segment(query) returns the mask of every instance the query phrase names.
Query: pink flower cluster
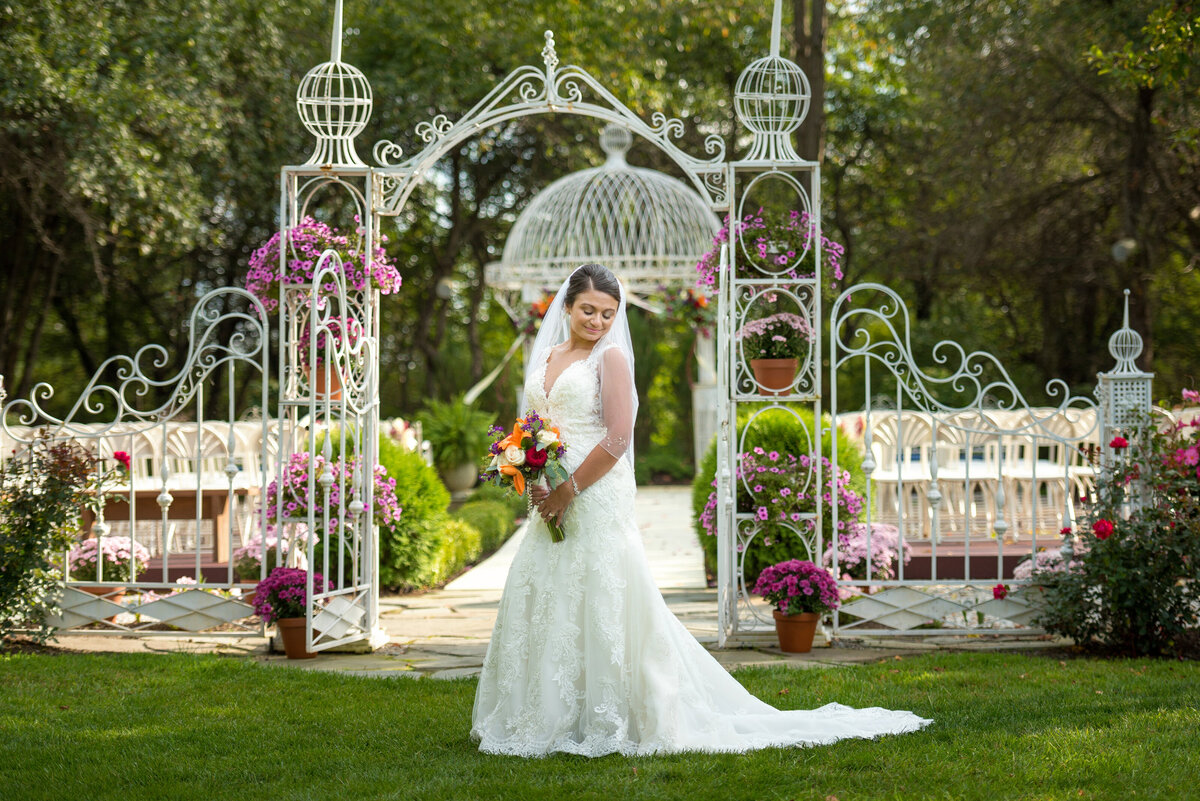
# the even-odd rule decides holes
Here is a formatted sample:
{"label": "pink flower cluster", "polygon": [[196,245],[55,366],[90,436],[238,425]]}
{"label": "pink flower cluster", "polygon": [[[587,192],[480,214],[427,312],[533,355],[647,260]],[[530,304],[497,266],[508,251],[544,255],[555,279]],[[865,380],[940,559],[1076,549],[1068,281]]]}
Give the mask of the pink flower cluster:
{"label": "pink flower cluster", "polygon": [[[283,517],[294,519],[306,516],[310,507],[322,510],[324,501],[324,488],[315,480],[324,470],[326,459],[318,454],[311,468],[314,478],[314,496],[309,496],[309,478],[310,472],[309,453],[301,452],[292,455],[284,468],[282,491],[278,480],[270,482],[262,502],[267,510],[267,522],[274,525],[280,522],[278,512],[281,502]],[[387,475],[386,468],[377,464],[374,473],[374,520],[379,525],[390,525],[400,522],[402,509],[395,495],[396,480]],[[343,477],[347,486],[351,484],[354,474],[355,460],[350,458],[344,466],[340,460],[334,460],[330,466],[334,480],[329,490],[330,517],[329,533],[335,533],[339,524],[336,514],[339,510]]]}
{"label": "pink flower cluster", "polygon": [[735,334],[735,339],[745,341],[748,358],[792,358],[798,356],[802,349],[802,343],[812,340],[813,334],[811,329],[804,318],[794,313],[780,312],[746,323]]}
{"label": "pink flower cluster", "polygon": [[[1064,560],[1062,552],[1057,547],[1048,549],[1039,550],[1033,558],[1024,560],[1014,568],[1013,578],[1016,582],[1030,579],[1039,573],[1058,573],[1079,568],[1083,563],[1074,559],[1069,562]],[[1076,545],[1076,551],[1078,552],[1080,546]]]}
{"label": "pink flower cluster", "polygon": [[[328,249],[336,250],[341,258],[341,267],[349,290],[361,291],[371,287],[378,289],[383,295],[398,291],[402,282],[399,271],[382,247],[376,247],[369,262],[366,253],[356,251],[348,238],[335,229],[310,217],[306,217],[288,231],[290,254],[285,270],[280,270],[280,235],[276,233],[250,257],[245,288],[260,300],[268,312],[277,309],[279,287],[304,285],[311,283],[321,254]],[[322,289],[327,292],[335,292],[336,286],[326,284]]]}
{"label": "pink flower cluster", "polygon": [[[748,245],[747,250],[755,253],[759,260],[773,267],[783,267],[795,262],[800,254],[811,249],[812,240],[817,227],[815,219],[807,212],[789,211],[782,222],[771,221],[760,207],[757,213],[745,215],[737,224],[739,238]],[[715,287],[721,246],[730,241],[730,218],[726,216],[722,227],[714,237],[713,246],[701,259],[696,268],[698,275],[696,285],[702,289]],[[821,245],[825,266],[838,282],[844,277],[841,260],[845,253],[844,246],[821,235]],[[794,280],[812,275],[800,274],[793,268],[782,273]],[[787,250],[774,254],[769,251],[772,243],[783,243]]]}
{"label": "pink flower cluster", "polygon": [[77,543],[68,554],[68,566],[72,580],[97,580],[98,569],[97,564],[98,560],[103,559],[103,581],[114,581],[128,578],[130,563],[135,561],[137,573],[146,570],[150,556],[149,552],[145,547],[125,536],[104,537],[102,542],[96,538],[90,538]]}
{"label": "pink flower cluster", "polygon": [[[307,601],[307,571],[297,568],[276,567],[257,587],[254,602],[254,611],[268,623],[281,619],[305,616]],[[333,587],[320,573],[313,573],[314,592],[321,593]]]}
{"label": "pink flower cluster", "polygon": [[762,596],[783,614],[818,613],[835,610],[839,605],[836,581],[829,572],[811,562],[794,559],[766,567],[760,574],[753,588],[753,593]]}
{"label": "pink flower cluster", "polygon": [[[808,487],[811,475],[815,470],[813,460],[806,454],[798,456],[757,447],[742,454],[735,475],[752,493],[738,492],[746,507],[741,510],[754,512],[760,521],[798,524],[804,520],[804,513],[815,511],[817,500],[814,489]],[[863,499],[849,487],[850,473],[842,469],[836,479],[831,474],[831,461],[823,456],[820,461],[827,479],[819,499],[828,510],[834,502],[840,507],[838,529],[842,530],[852,525],[862,510]],[[714,480],[711,492],[701,513],[700,521],[707,534],[715,536],[717,532],[716,519],[717,497]],[[803,523],[810,531],[815,523],[810,519]],[[764,544],[772,545],[769,535]]]}
{"label": "pink flower cluster", "polygon": [[[316,356],[315,365],[319,366],[325,363],[327,351],[334,353],[339,350],[347,350],[354,347],[363,336],[363,325],[354,317],[332,317],[318,331],[316,339]],[[312,326],[306,322],[302,327],[297,342],[298,356],[302,362],[307,363],[310,347]]]}
{"label": "pink flower cluster", "polygon": [[[309,539],[307,529],[303,523],[294,526],[290,537],[285,535],[281,544],[274,527],[268,531],[264,541],[262,534],[256,530],[241,546],[233,551],[232,556],[236,574],[243,580],[256,580],[261,574],[261,566],[265,556],[269,567],[274,567],[276,563],[275,555],[280,549],[285,560],[293,544],[301,548],[306,547]],[[313,540],[319,543],[319,538],[313,536]]]}
{"label": "pink flower cluster", "polygon": [[[837,549],[838,565],[845,580],[857,579],[868,580],[868,565],[870,570],[870,579],[888,580],[896,578],[896,568],[902,555],[904,563],[908,564],[912,557],[910,546],[906,541],[901,549],[899,530],[894,524],[871,523],[869,530],[867,525],[851,520],[839,528],[837,539]],[[832,567],[834,554],[833,543],[829,543],[823,555],[824,565]]]}

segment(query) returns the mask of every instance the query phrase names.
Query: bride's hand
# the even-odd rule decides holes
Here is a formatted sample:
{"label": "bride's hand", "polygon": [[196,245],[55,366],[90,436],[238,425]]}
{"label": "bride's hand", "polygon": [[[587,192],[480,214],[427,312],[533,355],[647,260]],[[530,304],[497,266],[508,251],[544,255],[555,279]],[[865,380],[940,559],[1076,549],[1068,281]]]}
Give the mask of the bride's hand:
{"label": "bride's hand", "polygon": [[535,486],[534,490],[541,490],[541,499],[536,492],[533,496],[539,513],[544,521],[555,520],[560,526],[566,510],[574,496],[567,482],[552,490],[548,492],[543,488]]}
{"label": "bride's hand", "polygon": [[535,506],[541,507],[540,506],[549,493],[546,487],[539,484],[535,484],[530,487],[531,498]]}

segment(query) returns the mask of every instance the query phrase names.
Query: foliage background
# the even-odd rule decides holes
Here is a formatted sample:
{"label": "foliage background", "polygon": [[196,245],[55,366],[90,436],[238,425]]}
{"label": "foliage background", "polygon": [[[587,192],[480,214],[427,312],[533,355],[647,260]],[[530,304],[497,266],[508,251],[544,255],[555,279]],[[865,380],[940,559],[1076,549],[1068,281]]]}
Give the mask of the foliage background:
{"label": "foliage background", "polygon": [[[1147,340],[1143,367],[1156,372],[1160,396],[1195,383],[1193,335],[1200,313],[1196,268],[1200,229],[1200,126],[1193,3],[1149,0],[1003,2],[999,0],[874,0],[852,3],[786,2],[785,46],[811,65],[812,12],[823,11],[825,114],[809,123],[800,148],[823,157],[826,233],[846,245],[847,283],[869,279],[891,283],[910,301],[918,353],[947,335],[998,353],[1035,402],[1046,379],[1056,376],[1086,392],[1109,361],[1104,342],[1118,324],[1120,290],[1133,290],[1133,323]],[[105,357],[157,341],[179,354],[186,344],[185,314],[204,290],[241,283],[250,251],[275,228],[279,165],[304,161],[309,145],[293,110],[294,91],[304,71],[327,57],[331,4],[312,0],[18,0],[0,8],[0,366],[10,396],[24,396],[41,380],[59,388],[50,408],[62,411]],[[593,0],[589,2],[430,0],[386,4],[349,0],[344,56],[371,79],[377,104],[359,150],[387,137],[416,152],[415,124],[440,112],[458,117],[508,71],[539,60],[543,29],[554,28],[561,59],[587,67],[639,115],[661,110],[686,121],[683,149],[699,153],[709,132],[724,135],[735,151],[745,141],[732,116],[732,91],[740,70],[767,49],[770,4],[745,0]],[[410,415],[427,399],[459,395],[499,361],[515,331],[482,285],[483,264],[499,256],[507,230],[529,199],[552,179],[599,162],[595,122],[565,115],[506,122],[447,156],[401,217],[385,225],[406,286],[384,303],[383,413]],[[687,475],[692,460],[687,369],[691,332],[659,319],[638,319],[642,475]],[[480,402],[497,415],[510,413],[521,365],[513,364]],[[657,151],[635,145],[630,162],[679,174]],[[1112,255],[1120,239],[1136,243],[1123,261]],[[848,375],[840,397],[855,398],[856,378]]]}

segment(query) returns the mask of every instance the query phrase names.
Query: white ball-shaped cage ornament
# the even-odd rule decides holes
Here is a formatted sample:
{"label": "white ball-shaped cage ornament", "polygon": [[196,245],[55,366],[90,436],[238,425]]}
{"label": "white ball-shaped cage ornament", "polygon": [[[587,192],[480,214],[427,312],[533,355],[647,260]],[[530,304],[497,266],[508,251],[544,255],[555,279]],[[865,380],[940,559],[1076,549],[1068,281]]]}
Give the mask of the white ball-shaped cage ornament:
{"label": "white ball-shaped cage ornament", "polygon": [[771,55],[751,63],[741,74],[735,89],[735,111],[740,122],[755,135],[748,160],[801,161],[789,138],[807,116],[811,100],[811,88],[807,77],[796,63],[777,55]]}
{"label": "white ball-shaped cage ornament", "polygon": [[1141,373],[1136,363],[1136,359],[1143,353],[1144,344],[1141,335],[1129,325],[1128,299],[1129,291],[1125,290],[1125,306],[1123,326],[1110,336],[1108,346],[1111,354],[1116,361],[1116,366],[1110,374],[1118,374],[1137,375]]}
{"label": "white ball-shaped cage ornament", "polygon": [[372,90],[364,74],[354,66],[337,60],[323,63],[315,67],[304,76],[297,91],[296,103],[299,116],[306,130],[317,139],[316,148],[306,164],[338,166],[366,166],[355,151],[354,140],[364,129],[371,116],[373,104]]}
{"label": "white ball-shaped cage ornament", "polygon": [[632,293],[653,293],[660,285],[677,286],[693,283],[696,263],[710,247],[720,221],[698,193],[681,181],[657,171],[629,165],[625,158],[634,138],[627,128],[613,124],[602,129],[599,143],[608,156],[604,166],[582,170],[560,178],[538,193],[516,220],[509,234],[500,261],[487,264],[487,281],[492,287],[536,293],[558,285],[571,270],[583,263],[594,262],[612,269]]}

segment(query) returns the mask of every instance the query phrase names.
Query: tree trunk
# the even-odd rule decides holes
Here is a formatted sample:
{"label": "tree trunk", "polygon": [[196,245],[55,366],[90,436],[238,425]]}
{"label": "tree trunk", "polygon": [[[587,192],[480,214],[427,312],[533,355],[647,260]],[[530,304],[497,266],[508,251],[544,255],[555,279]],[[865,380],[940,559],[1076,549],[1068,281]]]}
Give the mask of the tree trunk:
{"label": "tree trunk", "polygon": [[793,23],[795,50],[795,61],[810,81],[812,99],[807,117],[797,132],[798,153],[804,159],[819,162],[823,160],[825,123],[824,104],[825,76],[824,70],[825,0],[793,0]]}

